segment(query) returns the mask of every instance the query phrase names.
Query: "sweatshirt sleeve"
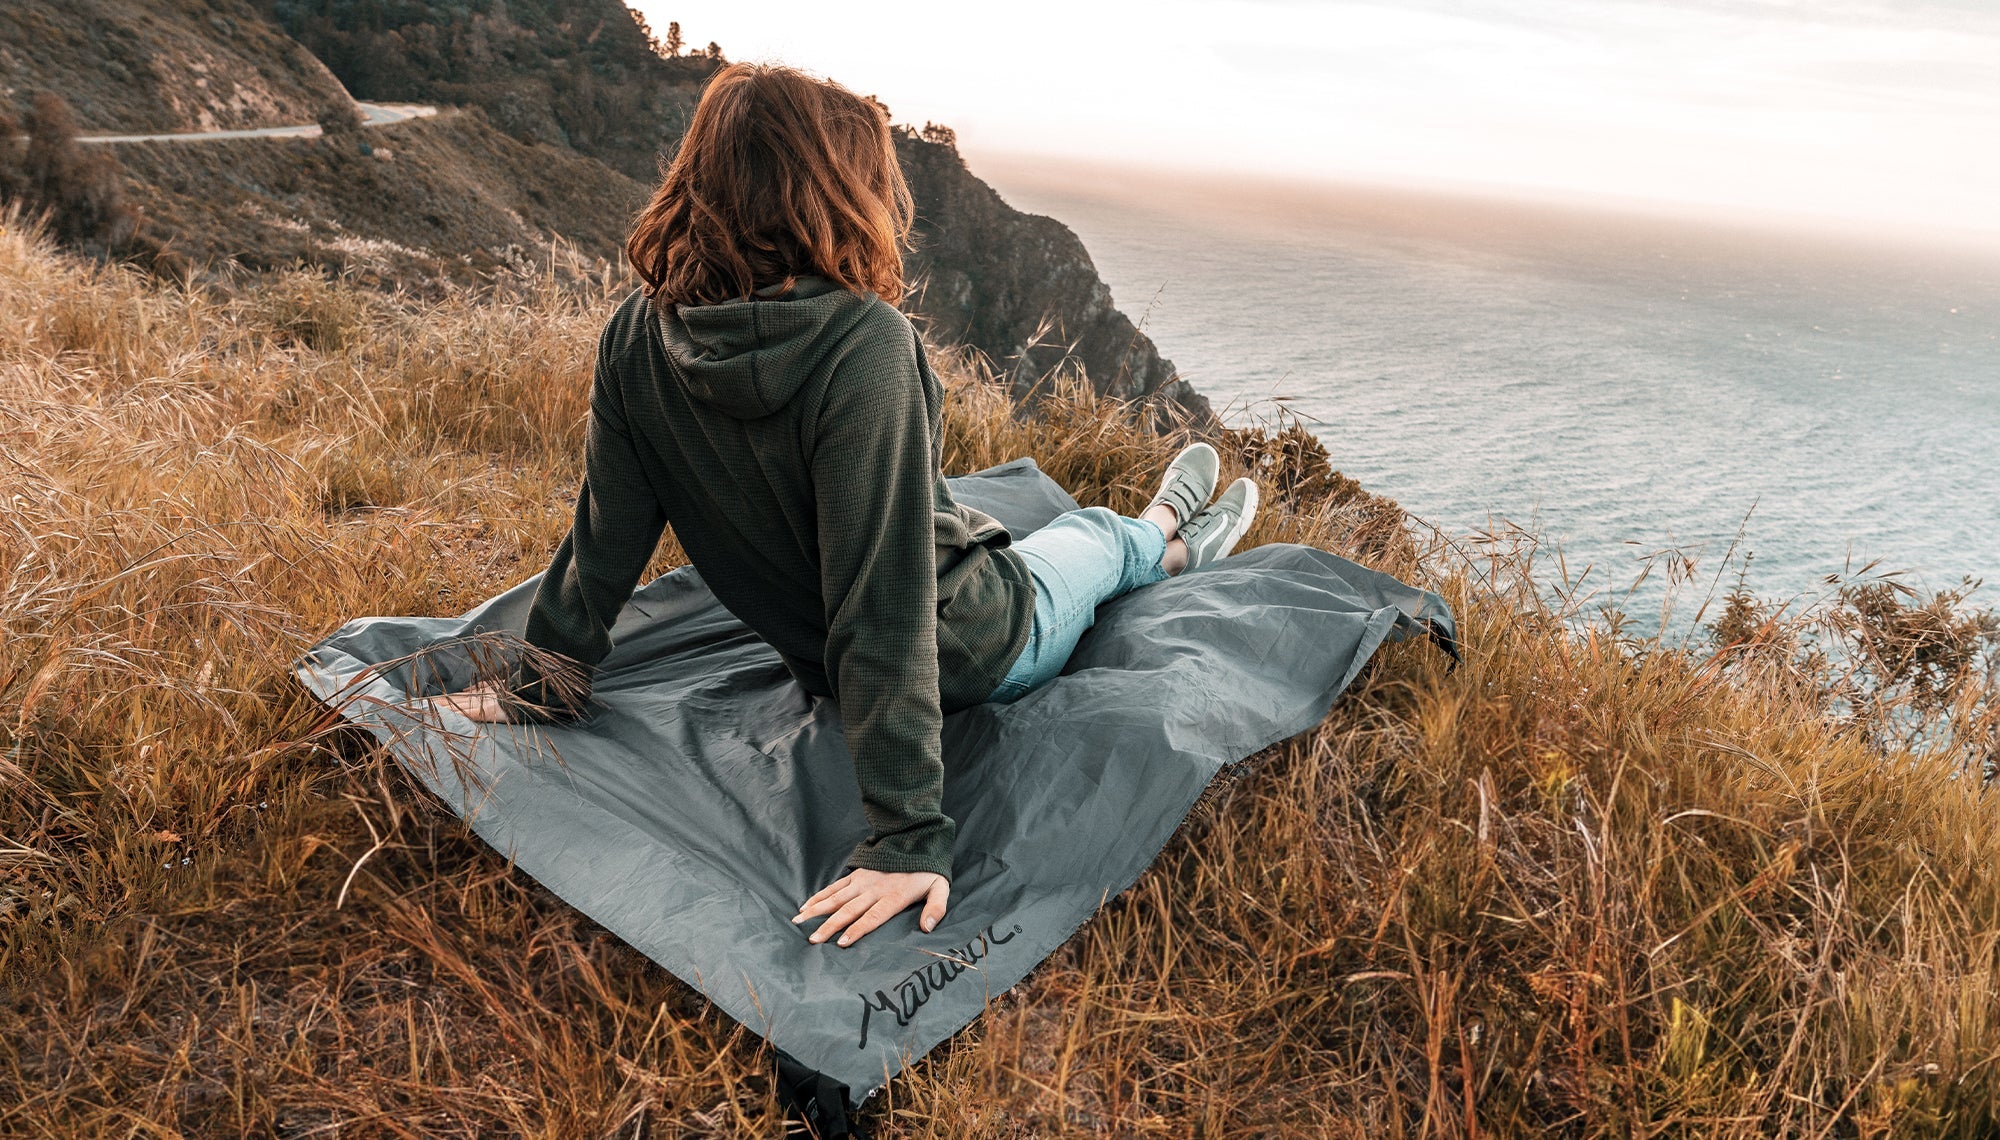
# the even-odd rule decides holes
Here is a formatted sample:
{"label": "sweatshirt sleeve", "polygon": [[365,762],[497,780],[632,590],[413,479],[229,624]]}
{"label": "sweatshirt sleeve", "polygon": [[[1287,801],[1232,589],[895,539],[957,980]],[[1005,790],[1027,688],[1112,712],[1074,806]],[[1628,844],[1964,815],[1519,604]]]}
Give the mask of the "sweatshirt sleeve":
{"label": "sweatshirt sleeve", "polygon": [[577,496],[574,521],[540,582],[526,625],[525,638],[533,648],[567,658],[575,667],[543,671],[531,654],[517,666],[508,686],[514,699],[508,703],[510,720],[536,722],[568,720],[580,713],[588,700],[591,670],[611,652],[611,627],[633,592],[664,531],[666,519],[629,434],[622,399],[601,341],[591,395],[585,455],[585,476]]}
{"label": "sweatshirt sleeve", "polygon": [[942,717],[937,656],[934,491],[937,475],[932,421],[912,330],[904,324],[901,337],[884,332],[838,365],[817,421],[810,460],[816,502],[821,585],[827,622],[826,669],[835,692],[871,835],[852,852],[849,865],[887,872],[931,871],[950,878],[956,824],[943,814]]}

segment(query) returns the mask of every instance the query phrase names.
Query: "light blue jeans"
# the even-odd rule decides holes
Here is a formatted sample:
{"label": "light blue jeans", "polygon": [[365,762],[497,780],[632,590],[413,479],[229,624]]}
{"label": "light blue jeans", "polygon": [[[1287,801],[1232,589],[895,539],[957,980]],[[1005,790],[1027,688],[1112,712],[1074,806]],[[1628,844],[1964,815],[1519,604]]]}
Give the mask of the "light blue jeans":
{"label": "light blue jeans", "polygon": [[1036,590],[1031,639],[988,701],[999,703],[1013,702],[1059,675],[1084,632],[1094,624],[1097,607],[1104,602],[1168,576],[1160,564],[1167,544],[1161,528],[1150,521],[1120,516],[1108,508],[1092,507],[1066,513],[1011,545],[1030,569]]}

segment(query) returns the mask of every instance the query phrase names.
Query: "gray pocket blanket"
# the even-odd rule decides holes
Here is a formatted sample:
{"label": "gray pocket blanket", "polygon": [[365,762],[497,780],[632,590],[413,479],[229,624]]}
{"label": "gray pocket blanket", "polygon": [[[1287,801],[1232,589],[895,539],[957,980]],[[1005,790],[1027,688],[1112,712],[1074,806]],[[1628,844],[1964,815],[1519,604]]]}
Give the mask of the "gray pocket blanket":
{"label": "gray pocket blanket", "polygon": [[[981,705],[946,718],[944,810],[959,823],[949,914],[933,933],[920,932],[912,908],[849,948],[810,944],[790,919],[802,900],[842,872],[846,855],[867,832],[835,702],[803,693],[769,648],[718,603],[692,567],[643,585],[616,623],[614,651],[598,671],[591,714],[567,726],[482,725],[410,706],[411,698],[465,684],[474,669],[467,635],[522,630],[537,582],[530,579],[458,618],[360,618],[309,650],[297,674],[315,694],[376,736],[484,839],[535,879],[766,1038],[797,1072],[858,1101],[981,1013],[986,1001],[1013,986],[1149,865],[1220,768],[1317,724],[1382,642],[1428,632],[1455,655],[1454,621],[1442,598],[1317,549],[1281,544],[1251,549],[1202,571],[1145,587],[1105,605],[1058,680],[1011,705]],[[953,494],[1024,535],[1077,504],[1028,459],[952,480]]]}

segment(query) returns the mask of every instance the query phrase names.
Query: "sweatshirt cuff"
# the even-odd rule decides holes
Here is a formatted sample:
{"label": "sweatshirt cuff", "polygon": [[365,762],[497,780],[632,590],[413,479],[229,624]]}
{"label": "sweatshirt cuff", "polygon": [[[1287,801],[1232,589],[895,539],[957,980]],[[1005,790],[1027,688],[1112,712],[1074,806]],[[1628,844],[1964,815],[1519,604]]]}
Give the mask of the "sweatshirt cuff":
{"label": "sweatshirt cuff", "polygon": [[932,872],[949,881],[953,876],[952,851],[957,825],[948,817],[940,817],[934,822],[885,836],[873,837],[858,844],[848,859],[848,866],[886,873]]}

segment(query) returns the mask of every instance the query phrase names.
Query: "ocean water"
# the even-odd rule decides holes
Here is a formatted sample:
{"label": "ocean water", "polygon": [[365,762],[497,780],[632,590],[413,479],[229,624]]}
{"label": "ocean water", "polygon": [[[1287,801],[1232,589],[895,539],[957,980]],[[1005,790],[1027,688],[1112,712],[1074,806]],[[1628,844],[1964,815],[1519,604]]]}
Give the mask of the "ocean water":
{"label": "ocean water", "polygon": [[1646,625],[1658,618],[1674,550],[1693,561],[1692,585],[1677,592],[1677,625],[1718,581],[1725,592],[1749,554],[1748,586],[1767,597],[1812,596],[1872,561],[1927,589],[1984,577],[1986,603],[2000,602],[2000,253],[1942,243],[1898,245],[1878,235],[1839,235],[1407,192],[1185,179],[1136,171],[974,158],[971,166],[1017,208],[1058,217],[1080,235],[1118,303],[1229,421],[1241,423],[1286,408],[1308,422],[1343,471],[1453,535],[1474,535],[1515,524],[1541,533],[1546,571],[1559,544],[1570,576]]}

